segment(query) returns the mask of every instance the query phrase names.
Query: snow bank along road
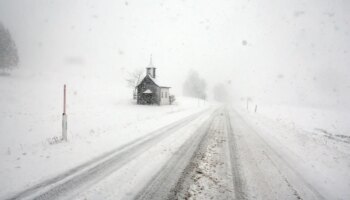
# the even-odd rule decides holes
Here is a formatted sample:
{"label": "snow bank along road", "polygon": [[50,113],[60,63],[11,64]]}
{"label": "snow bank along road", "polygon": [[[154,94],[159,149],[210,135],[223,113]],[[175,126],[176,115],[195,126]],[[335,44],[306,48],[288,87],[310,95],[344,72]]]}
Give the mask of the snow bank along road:
{"label": "snow bank along road", "polygon": [[8,199],[325,199],[322,194],[313,187],[298,171],[294,169],[292,164],[263,138],[246,124],[243,118],[230,108],[222,108],[215,110],[208,110],[190,116],[167,126],[144,137],[140,138],[70,171],[32,187]]}

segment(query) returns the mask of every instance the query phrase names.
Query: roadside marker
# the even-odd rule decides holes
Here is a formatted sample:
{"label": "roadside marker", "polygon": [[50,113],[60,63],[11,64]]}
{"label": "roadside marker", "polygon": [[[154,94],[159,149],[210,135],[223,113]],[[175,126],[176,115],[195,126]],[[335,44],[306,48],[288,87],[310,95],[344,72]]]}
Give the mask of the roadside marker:
{"label": "roadside marker", "polygon": [[64,84],[63,106],[62,122],[62,140],[67,141],[67,121],[66,106],[66,84]]}

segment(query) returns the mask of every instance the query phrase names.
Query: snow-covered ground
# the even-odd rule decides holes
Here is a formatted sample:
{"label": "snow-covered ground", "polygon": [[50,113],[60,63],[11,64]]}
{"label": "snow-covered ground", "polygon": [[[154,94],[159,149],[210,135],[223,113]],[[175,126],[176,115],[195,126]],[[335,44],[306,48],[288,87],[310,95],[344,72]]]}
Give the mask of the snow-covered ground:
{"label": "snow-covered ground", "polygon": [[[145,106],[137,105],[130,99],[132,91],[124,87],[121,80],[117,81],[119,88],[107,80],[101,78],[97,75],[88,77],[84,76],[84,71],[76,69],[71,72],[68,77],[63,78],[62,73],[34,73],[22,71],[16,71],[12,76],[0,78],[0,131],[0,180],[7,180],[0,182],[1,191],[0,198],[22,190],[39,182],[63,172],[126,143],[166,125],[209,107],[208,103],[198,101],[194,99],[178,97],[176,103],[170,106]],[[61,128],[63,84],[67,82],[68,94],[68,106],[67,110],[68,116],[68,142],[55,142],[55,138],[61,138]],[[89,72],[85,74],[94,74]]]}
{"label": "snow-covered ground", "polygon": [[307,131],[321,134],[322,133],[334,136],[335,138],[342,139],[346,139],[347,138],[350,143],[350,124],[348,119],[350,119],[350,115],[349,111],[346,107],[340,108],[320,106],[314,107],[309,106],[275,105],[261,105],[258,110],[258,113],[283,124],[284,124],[298,128],[301,128]]}
{"label": "snow-covered ground", "polygon": [[[160,128],[208,108],[211,104],[193,99],[178,97],[175,105],[167,106],[137,106],[131,99],[131,90],[123,86],[124,79],[114,80],[113,70],[101,72],[76,67],[67,76],[62,69],[34,72],[23,70],[16,71],[10,76],[0,78],[0,150],[0,180],[7,180],[0,182],[0,198],[5,198],[77,166]],[[233,129],[244,138],[250,149],[252,159],[263,159],[265,155],[275,163],[277,168],[297,190],[302,191],[298,186],[301,180],[327,199],[342,199],[350,195],[350,153],[349,125],[347,121],[350,117],[346,110],[333,110],[329,108],[322,108],[295,106],[274,106],[260,105],[256,114],[234,106],[243,120],[236,116]],[[137,162],[142,163],[142,157],[159,156],[163,159],[148,166],[152,173],[156,172],[186,139],[190,135],[181,137],[172,136],[167,139],[174,147],[171,151],[163,152],[169,145],[162,144],[139,158]],[[55,142],[54,138],[59,138],[61,133],[62,92],[64,82],[68,86],[68,142]],[[257,179],[250,179],[248,174],[254,174],[254,169],[248,159],[243,161],[246,181],[258,187],[263,191],[263,185],[259,185]],[[134,186],[131,182],[118,190],[119,197],[132,193]],[[150,176],[138,176],[137,184],[150,180]],[[89,191],[89,197],[99,196],[98,191],[93,188]],[[128,169],[122,168],[116,176],[123,178],[123,172]],[[203,120],[199,120],[187,132],[199,126]],[[262,168],[261,172],[266,176],[273,172]],[[269,154],[269,148],[278,153],[277,157]],[[303,178],[296,178],[294,183],[291,174],[297,174]],[[268,161],[261,161],[268,166],[274,166]],[[280,198],[284,196],[283,192],[279,191]],[[264,142],[268,144],[268,148],[264,146]],[[245,152],[243,148],[237,151]],[[293,170],[286,170],[292,166]],[[243,126],[244,121],[248,125]]]}
{"label": "snow-covered ground", "polygon": [[[275,106],[262,108],[256,113],[252,112],[248,112],[244,109],[237,109],[238,112],[257,135],[276,152],[288,168],[292,168],[293,174],[297,174],[304,179],[306,183],[320,193],[326,199],[347,199],[350,195],[350,135],[348,122],[349,114],[345,112],[322,109],[299,107]],[[284,172],[283,168],[278,161],[277,166]]]}

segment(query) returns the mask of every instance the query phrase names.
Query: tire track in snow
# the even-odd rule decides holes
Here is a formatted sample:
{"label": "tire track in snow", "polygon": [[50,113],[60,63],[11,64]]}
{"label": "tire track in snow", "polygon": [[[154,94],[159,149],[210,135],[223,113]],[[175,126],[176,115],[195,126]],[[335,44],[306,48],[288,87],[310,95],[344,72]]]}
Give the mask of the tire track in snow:
{"label": "tire track in snow", "polygon": [[232,127],[231,120],[228,109],[227,107],[225,110],[225,119],[227,127],[227,134],[230,154],[230,158],[231,166],[233,177],[234,190],[236,199],[247,199],[245,194],[244,191],[245,191],[242,176],[240,170],[239,157],[238,159],[237,152],[237,147],[233,129]]}
{"label": "tire track in snow", "polygon": [[210,119],[203,127],[182,145],[178,151],[174,155],[149,183],[140,191],[136,197],[139,200],[146,200],[151,199],[155,200],[191,199],[246,199],[243,181],[241,176],[240,167],[236,153],[236,146],[228,113],[225,109],[220,109],[212,115]]}
{"label": "tire track in snow", "polygon": [[231,168],[229,144],[227,127],[224,112],[222,109],[219,115],[216,116],[210,128],[209,132],[205,137],[199,146],[198,150],[195,153],[179,181],[176,188],[176,196],[167,199],[232,199],[235,195],[232,171]]}
{"label": "tire track in snow", "polygon": [[188,139],[170,159],[166,164],[148,184],[136,195],[135,199],[142,200],[146,200],[150,199],[155,200],[172,199],[176,199],[176,188],[178,181],[181,177],[183,172],[193,157],[199,146],[208,133],[209,128],[212,122],[214,117],[218,111],[215,111],[211,116],[192,136]]}
{"label": "tire track in snow", "polygon": [[[231,109],[230,111],[235,117],[241,123],[247,128],[249,132],[257,138],[264,147],[264,154],[275,168],[276,169],[292,192],[296,199],[305,199],[305,194],[307,197],[306,199],[316,199],[325,200],[326,198],[319,192],[306,180],[303,177],[297,170],[293,168],[291,163],[289,162],[279,153],[261,136],[257,132],[251,128],[247,122],[235,111]],[[293,184],[297,186],[303,190],[299,192]],[[305,192],[302,196],[301,192]],[[287,177],[290,179],[288,181]]]}

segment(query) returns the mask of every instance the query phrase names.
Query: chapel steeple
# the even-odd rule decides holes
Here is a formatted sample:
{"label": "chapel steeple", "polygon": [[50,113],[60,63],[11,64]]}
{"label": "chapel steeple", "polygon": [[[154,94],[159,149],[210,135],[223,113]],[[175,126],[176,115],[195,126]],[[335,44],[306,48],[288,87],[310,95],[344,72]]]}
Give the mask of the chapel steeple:
{"label": "chapel steeple", "polygon": [[148,66],[146,67],[147,73],[149,76],[155,79],[156,77],[156,68],[153,64],[152,53],[150,57],[150,62]]}

